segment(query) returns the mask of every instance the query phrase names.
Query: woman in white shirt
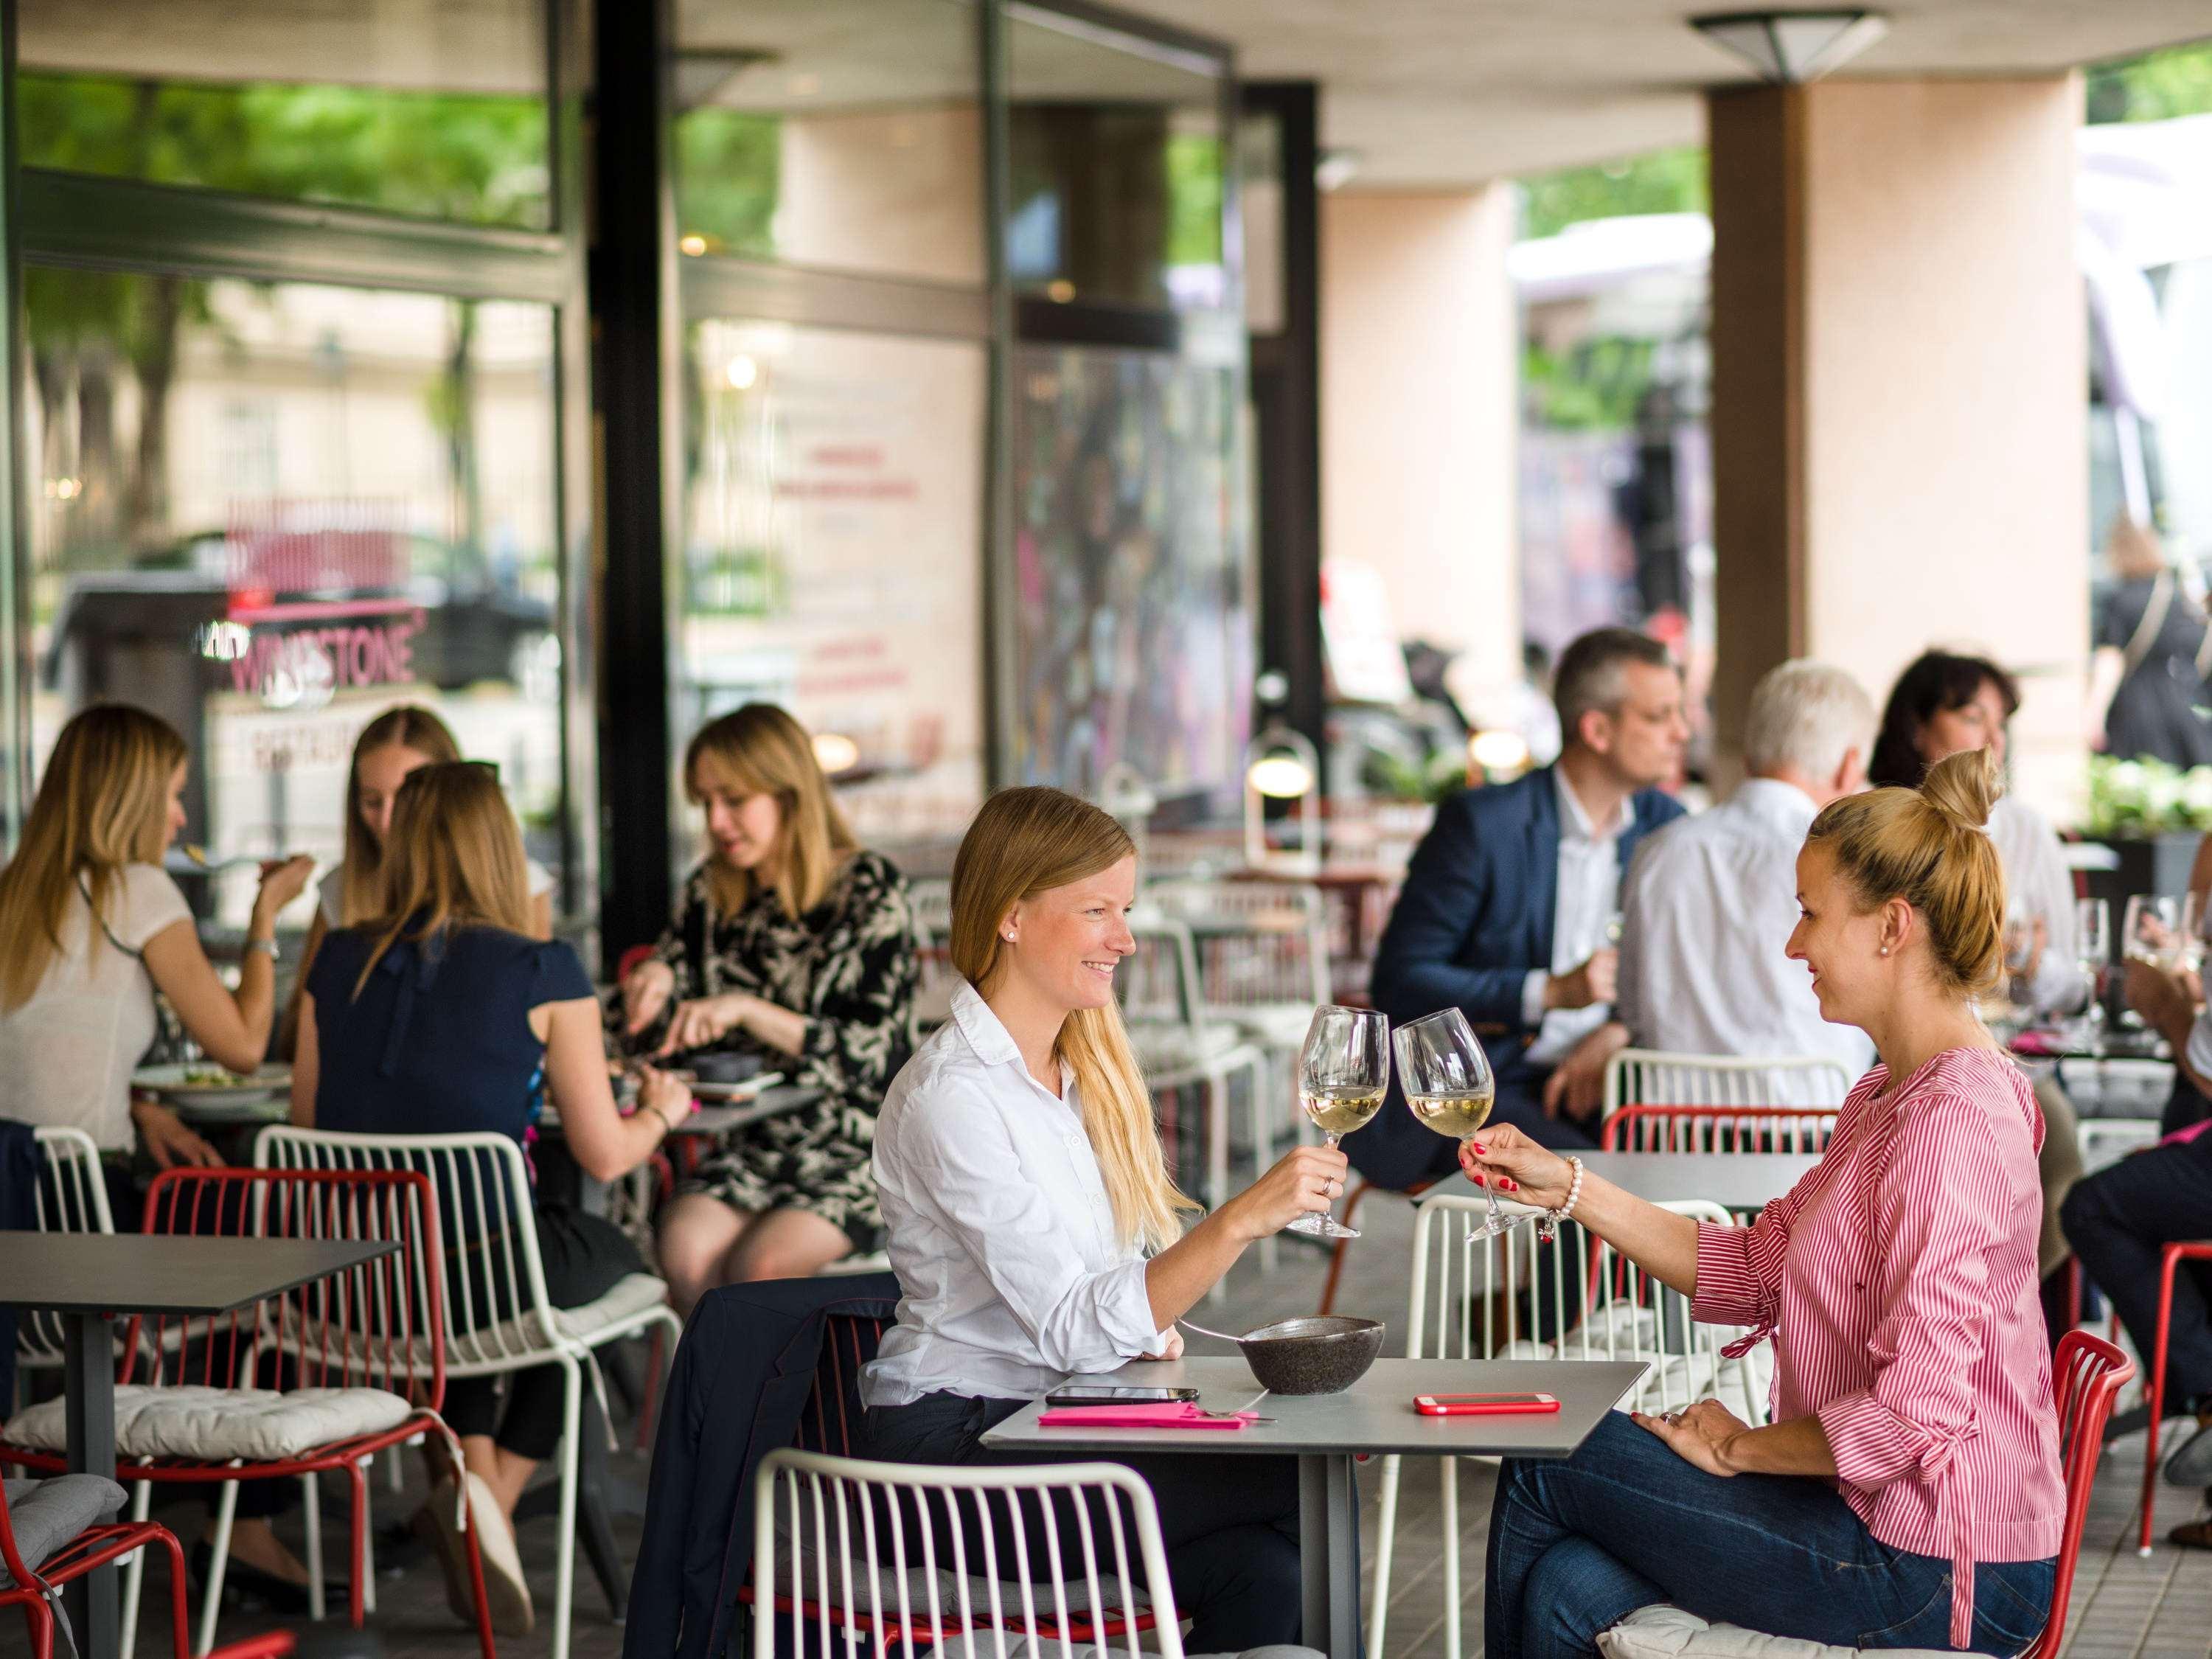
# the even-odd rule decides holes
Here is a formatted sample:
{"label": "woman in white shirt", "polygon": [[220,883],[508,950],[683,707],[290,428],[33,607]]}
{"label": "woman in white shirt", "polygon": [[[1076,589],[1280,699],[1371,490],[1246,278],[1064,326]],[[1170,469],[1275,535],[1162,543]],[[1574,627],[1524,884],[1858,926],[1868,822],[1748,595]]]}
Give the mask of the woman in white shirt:
{"label": "woman in white shirt", "polygon": [[[1093,806],[1054,789],[1018,787],[993,796],[964,836],[954,866],[951,959],[963,977],[949,1020],[894,1079],[876,1125],[873,1160],[891,1260],[903,1291],[897,1319],[861,1382],[870,1455],[894,1461],[951,1464],[1061,1462],[986,1449],[981,1435],[1068,1376],[1182,1352],[1176,1324],[1250,1244],[1304,1213],[1326,1210],[1346,1180],[1343,1154],[1317,1146],[1294,1150],[1247,1190],[1183,1231],[1179,1213],[1196,1209],[1169,1181],[1150,1103],[1114,1000],[1113,970],[1135,947],[1125,918],[1137,892],[1134,848],[1119,823]],[[1191,1651],[1229,1651],[1298,1639],[1297,1474],[1291,1461],[1216,1455],[1126,1457],[1155,1490],[1179,1605],[1196,1623],[1185,1644]]]}
{"label": "woman in white shirt", "polygon": [[[107,1156],[105,1169],[118,1227],[135,1231],[139,1205],[127,1160],[139,1144],[157,1166],[218,1164],[217,1153],[165,1105],[131,1097],[130,1077],[156,1033],[155,989],[167,996],[185,1030],[216,1063],[243,1073],[263,1063],[274,1010],[275,918],[303,889],[313,863],[304,855],[266,866],[252,912],[238,989],[228,990],[206,957],[185,900],[160,864],[185,819],[180,801],[189,754],[182,737],[156,716],[125,705],[87,708],[65,726],[54,745],[14,858],[0,874],[0,1076],[9,1079],[4,1114],[36,1125],[82,1128]],[[285,1497],[279,1482],[246,1487],[233,1539],[232,1583],[256,1589],[273,1611],[306,1610],[305,1571],[270,1530],[265,1515]]]}

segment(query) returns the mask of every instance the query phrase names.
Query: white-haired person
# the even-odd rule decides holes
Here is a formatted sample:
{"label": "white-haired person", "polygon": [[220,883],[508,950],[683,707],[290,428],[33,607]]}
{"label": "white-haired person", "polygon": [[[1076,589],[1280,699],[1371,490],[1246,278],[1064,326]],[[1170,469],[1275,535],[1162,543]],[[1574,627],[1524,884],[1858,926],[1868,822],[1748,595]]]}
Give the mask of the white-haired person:
{"label": "white-haired person", "polygon": [[1865,1031],[1881,1059],[1851,1091],[1819,1164],[1748,1228],[1697,1222],[1640,1200],[1504,1125],[1489,1125],[1462,1150],[1468,1176],[1577,1223],[1692,1303],[1692,1316],[1775,1339],[1774,1420],[1754,1429],[1711,1398],[1662,1418],[1609,1414],[1569,1459],[1503,1464],[1487,1541],[1486,1645],[1490,1659],[1560,1659],[1594,1652],[1597,1636],[1638,1608],[1669,1601],[1701,1617],[1820,1644],[2021,1653],[2046,1622],[2067,1505],[2035,1259],[2042,1212],[2035,1158],[2045,1128],[2029,1083],[1990,1035],[1975,1006],[2002,973],[2003,873],[1985,825],[1999,786],[1992,755],[1954,754],[1930,767],[1919,789],[1880,788],[1834,801],[1815,818],[1796,864],[1801,917],[1785,947],[1807,969],[1825,1017]]}
{"label": "white-haired person", "polygon": [[[896,1322],[861,1381],[868,1455],[896,1462],[955,1465],[1065,1462],[1065,1456],[1012,1455],[984,1448],[981,1434],[1073,1374],[1108,1370],[1132,1359],[1180,1355],[1176,1324],[1255,1242],[1341,1193],[1347,1165],[1340,1152],[1297,1148],[1243,1192],[1184,1231],[1190,1204],[1170,1182],[1150,1103],[1114,1000],[1114,970],[1136,947],[1125,919],[1137,892],[1135,848],[1120,823],[1096,807],[1053,788],[1006,789],[987,802],[960,844],[952,876],[951,960],[961,976],[949,1021],[925,1042],[893,1082],[876,1123],[873,1163],[891,1263],[902,1290]],[[1177,1605],[1194,1619],[1188,1651],[1230,1651],[1297,1640],[1301,1615],[1296,1460],[1239,1454],[1123,1456],[1155,1491]],[[1061,1553],[1053,1556],[1041,1517],[1022,1511],[1036,1571],[1081,1550],[1081,1511],[1058,1509]],[[983,1534],[972,1509],[959,1515],[972,1559]],[[994,1510],[1002,1564],[1012,1520]]]}
{"label": "white-haired person", "polygon": [[[1598,1103],[1606,1063],[1625,1046],[1685,1054],[1832,1056],[1854,1078],[1866,1069],[1874,1051],[1863,1031],[1826,1022],[1804,974],[1774,947],[1796,923],[1796,858],[1819,811],[1864,787],[1877,717],[1869,694],[1844,670],[1802,658],[1774,667],[1753,688],[1743,740],[1747,777],[1723,805],[1662,828],[1642,842],[1623,880],[1618,981],[1613,1019],[1586,1038],[1553,1079],[1570,1111],[1583,1116]],[[1778,1105],[1834,1104],[1803,1076],[1778,1072],[1764,1082],[1761,1101]]]}

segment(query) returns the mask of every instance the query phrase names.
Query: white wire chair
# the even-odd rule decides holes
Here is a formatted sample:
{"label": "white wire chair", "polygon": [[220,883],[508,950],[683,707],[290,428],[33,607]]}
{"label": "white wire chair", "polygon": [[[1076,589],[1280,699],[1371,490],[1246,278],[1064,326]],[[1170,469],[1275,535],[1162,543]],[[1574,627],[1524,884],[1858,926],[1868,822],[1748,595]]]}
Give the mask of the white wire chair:
{"label": "white wire chair", "polygon": [[[34,1127],[33,1137],[44,1157],[44,1169],[38,1185],[33,1214],[38,1231],[51,1233],[113,1233],[114,1228],[98,1147],[87,1133],[73,1127]],[[47,1310],[23,1310],[18,1316],[17,1358],[19,1371],[63,1367],[62,1317]],[[0,1401],[12,1413],[15,1401]]]}
{"label": "white wire chair", "polygon": [[[1470,1360],[1538,1358],[1599,1361],[1643,1360],[1648,1367],[1627,1403],[1646,1413],[1678,1409],[1733,1387],[1747,1421],[1760,1425],[1766,1416],[1763,1382],[1753,1360],[1725,1361],[1720,1349],[1736,1333],[1691,1320],[1689,1298],[1661,1283],[1577,1225],[1563,1224],[1551,1245],[1540,1243],[1528,1226],[1485,1238],[1475,1231],[1487,1209],[1480,1196],[1450,1194],[1427,1198],[1417,1206],[1408,1306],[1407,1353],[1412,1358]],[[1384,1458],[1377,1547],[1367,1646],[1368,1659],[1382,1659],[1402,1458]],[[1457,1458],[1443,1457],[1441,1463],[1445,1616],[1444,1659],[1461,1659]],[[1662,1209],[1717,1225],[1734,1225],[1727,1210],[1715,1204],[1692,1200],[1666,1203]],[[1529,1304],[1525,1322],[1520,1300],[1525,1292]]]}
{"label": "white wire chair", "polygon": [[1328,914],[1325,896],[1315,886],[1289,882],[1179,879],[1158,884],[1145,890],[1145,903],[1192,929],[1196,942],[1204,1007],[1208,1017],[1236,1025],[1272,1049],[1298,1052],[1316,1008],[1333,1002]]}
{"label": "white wire chair", "polygon": [[[1004,1468],[881,1463],[780,1448],[762,1462],[754,1491],[753,1659],[838,1652],[908,1659],[1022,1659],[1027,1656],[1184,1659],[1161,1529],[1152,1491],[1133,1470],[1111,1462]],[[1012,1515],[1033,1503],[1044,1518],[1041,1551]],[[1054,1521],[1064,1511],[1073,1526],[1080,1559],[1071,1559]]]}
{"label": "white wire chair", "polygon": [[1613,1055],[1605,1073],[1603,1111],[1607,1115],[1627,1105],[1816,1108],[1840,1106],[1856,1080],[1844,1063],[1826,1056],[1741,1056],[1686,1054],[1626,1048]]}
{"label": "white wire chair", "polygon": [[2136,1151],[2156,1145],[2160,1139],[2160,1122],[2158,1119],[2094,1118],[2080,1121],[2077,1134],[2085,1177],[2115,1164]]}
{"label": "white wire chair", "polygon": [[659,1325],[672,1352],[683,1331],[661,1280],[647,1273],[629,1274],[598,1300],[577,1308],[556,1309],[548,1296],[532,1212],[532,1192],[520,1148],[510,1137],[491,1133],[418,1136],[342,1133],[279,1125],[263,1129],[254,1143],[257,1168],[416,1170],[428,1175],[438,1194],[447,1266],[443,1310],[446,1377],[451,1381],[507,1374],[550,1363],[561,1368],[564,1388],[551,1659],[568,1659],[574,1586],[582,1387],[587,1370],[605,1419],[607,1406],[594,1350]]}
{"label": "white wire chair", "polygon": [[[1271,1161],[1267,1150],[1274,1141],[1263,1051],[1232,1023],[1210,1018],[1203,999],[1195,941],[1188,926],[1142,904],[1128,921],[1138,950],[1116,978],[1130,1040],[1153,1098],[1194,1088],[1203,1097],[1206,1170],[1201,1190],[1208,1207],[1218,1207],[1230,1195],[1230,1106],[1234,1079],[1246,1077],[1255,1176]],[[1276,1265],[1273,1238],[1262,1243],[1259,1257],[1264,1271]],[[1218,1282],[1207,1294],[1219,1301],[1224,1288]]]}

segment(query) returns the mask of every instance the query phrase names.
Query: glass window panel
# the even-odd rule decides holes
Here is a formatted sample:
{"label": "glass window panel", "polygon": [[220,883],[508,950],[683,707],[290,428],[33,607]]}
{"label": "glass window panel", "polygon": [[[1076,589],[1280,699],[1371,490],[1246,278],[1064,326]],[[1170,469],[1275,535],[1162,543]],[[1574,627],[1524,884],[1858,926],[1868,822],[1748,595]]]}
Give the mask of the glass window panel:
{"label": "glass window panel", "polygon": [[1246,114],[1240,122],[1239,206],[1243,240],[1243,302],[1247,330],[1254,335],[1279,335],[1285,325],[1285,201],[1280,121],[1272,113]]}
{"label": "glass window panel", "polygon": [[544,0],[362,0],[306,8],[289,0],[20,0],[19,141],[24,166],[356,207],[473,224],[544,229],[551,223]]}
{"label": "glass window panel", "polygon": [[[67,716],[94,698],[136,702],[174,723],[191,745],[185,836],[218,856],[302,850],[333,863],[342,849],[344,785],[353,738],[370,718],[398,702],[428,703],[451,724],[468,756],[497,762],[532,856],[556,870],[563,854],[551,314],[548,307],[325,287],[30,268],[27,272],[33,738],[40,763]],[[216,879],[202,910],[230,925],[246,921],[255,878],[245,869]]]}
{"label": "glass window panel", "polygon": [[1093,795],[1108,765],[1132,763],[1164,798],[1237,788],[1249,732],[1254,624],[1244,558],[1241,493],[1231,490],[1237,376],[1229,368],[1159,353],[1031,347],[1018,354],[1013,447],[1018,574],[1014,599],[1018,714],[1014,733],[1016,778]]}
{"label": "glass window panel", "polygon": [[972,285],[984,280],[983,165],[975,11],[968,0],[682,0],[674,78],[677,213],[682,251]]}
{"label": "glass window panel", "polygon": [[[685,542],[674,586],[682,618],[674,714],[679,744],[704,721],[750,700],[784,705],[815,733],[857,831],[872,844],[893,848],[957,836],[982,795],[981,479],[988,360],[983,344],[746,321],[702,320],[690,332],[691,434]],[[698,814],[684,810],[678,854],[687,864],[697,857]]]}
{"label": "glass window panel", "polygon": [[1018,288],[1060,301],[1087,301],[1159,307],[1212,308],[1234,303],[1224,276],[1223,228],[1224,155],[1218,76],[1205,58],[1038,11],[1018,8],[1011,17],[1008,37],[1012,179],[1006,251],[1010,274]]}

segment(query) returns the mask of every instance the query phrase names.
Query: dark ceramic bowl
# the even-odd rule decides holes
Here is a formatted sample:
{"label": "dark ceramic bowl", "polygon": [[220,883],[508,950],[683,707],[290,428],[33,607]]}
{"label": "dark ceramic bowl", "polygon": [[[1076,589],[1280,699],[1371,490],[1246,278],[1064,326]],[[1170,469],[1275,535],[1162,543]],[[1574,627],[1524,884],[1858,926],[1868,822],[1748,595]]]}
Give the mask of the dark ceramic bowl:
{"label": "dark ceramic bowl", "polygon": [[1283,1321],[1248,1332],[1239,1339],[1239,1347],[1259,1382],[1273,1393],[1288,1395],[1330,1394],[1347,1389],[1368,1370],[1381,1349],[1386,1328],[1381,1322],[1345,1316],[1305,1316]]}
{"label": "dark ceramic bowl", "polygon": [[757,1055],[738,1053],[716,1053],[696,1055],[688,1060],[687,1066],[699,1082],[720,1085],[733,1085],[748,1081],[761,1072],[763,1064]]}

